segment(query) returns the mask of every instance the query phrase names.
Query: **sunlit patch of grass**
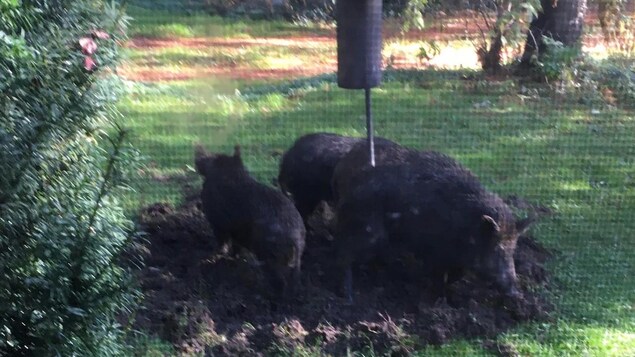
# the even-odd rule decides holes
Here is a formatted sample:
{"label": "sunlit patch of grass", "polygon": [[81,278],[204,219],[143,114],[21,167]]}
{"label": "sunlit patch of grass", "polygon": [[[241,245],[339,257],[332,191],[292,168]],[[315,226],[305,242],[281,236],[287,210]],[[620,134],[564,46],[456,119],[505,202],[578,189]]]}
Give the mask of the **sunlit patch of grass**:
{"label": "sunlit patch of grass", "polygon": [[[161,199],[175,204],[182,198],[180,188],[181,182],[165,179],[187,171],[192,166],[194,144],[200,144],[224,152],[230,152],[233,146],[244,141],[235,138],[236,133],[249,124],[244,121],[245,117],[260,117],[264,120],[281,111],[290,109],[295,106],[281,95],[272,93],[249,100],[235,95],[237,83],[221,81],[211,86],[209,81],[183,81],[159,86],[137,84],[129,97],[120,103],[120,108],[132,133],[132,140],[146,158],[151,169],[143,171],[143,178],[136,197],[130,197],[130,206],[136,199],[146,203]],[[270,160],[257,160],[257,165],[266,164],[269,168],[276,160],[268,153]],[[262,132],[261,139],[269,134]],[[253,157],[248,157],[247,161],[252,162]]]}
{"label": "sunlit patch of grass", "polygon": [[382,50],[382,57],[391,65],[405,63],[413,67],[422,65],[433,66],[440,68],[456,69],[461,68],[478,68],[478,64],[474,47],[472,43],[466,40],[456,39],[440,41],[427,39],[423,36],[419,39],[398,37],[387,39],[384,43]]}
{"label": "sunlit patch of grass", "polygon": [[520,332],[507,334],[503,339],[506,343],[513,345],[521,355],[550,356],[558,355],[563,356],[605,356],[609,357],[630,356],[635,355],[635,332],[608,327],[590,326],[562,321],[551,324],[542,324],[531,329],[523,328]]}
{"label": "sunlit patch of grass", "polygon": [[275,69],[277,68],[284,69],[296,67],[300,67],[308,62],[299,57],[264,57],[257,65],[258,68]]}
{"label": "sunlit patch of grass", "polygon": [[401,39],[391,39],[384,42],[382,50],[382,56],[384,57],[399,56],[411,59],[416,59],[417,52],[419,51],[420,43],[412,41]]}
{"label": "sunlit patch of grass", "polygon": [[194,31],[192,27],[179,23],[171,23],[169,24],[160,25],[156,26],[154,34],[163,37],[194,37]]}
{"label": "sunlit patch of grass", "polygon": [[590,189],[591,188],[589,182],[582,181],[579,181],[575,182],[566,182],[561,185],[563,186],[561,186],[563,190],[572,191],[585,191]]}
{"label": "sunlit patch of grass", "polygon": [[200,66],[225,66],[250,65],[266,56],[263,51],[257,48],[226,48],[212,45],[212,46],[200,48],[191,48],[183,46],[163,48],[151,50],[133,50],[129,51],[128,60],[138,66],[181,66],[185,67]]}
{"label": "sunlit patch of grass", "polygon": [[283,70],[296,69],[300,70],[304,67],[332,63],[335,57],[335,48],[333,43],[319,44],[305,44],[299,42],[288,45],[271,45],[225,46],[221,44],[211,43],[207,45],[193,47],[181,46],[175,46],[151,49],[129,49],[126,62],[124,62],[123,72],[133,74],[142,74],[147,72],[151,78],[155,74],[165,77],[177,77],[185,75],[196,78],[198,73],[203,74],[216,70],[229,71],[233,68],[238,68],[242,71],[257,70]]}
{"label": "sunlit patch of grass", "polygon": [[265,96],[254,101],[253,106],[254,109],[261,113],[267,113],[276,112],[280,111],[284,109],[289,109],[293,107],[293,104],[286,100],[284,96],[277,94],[272,93]]}

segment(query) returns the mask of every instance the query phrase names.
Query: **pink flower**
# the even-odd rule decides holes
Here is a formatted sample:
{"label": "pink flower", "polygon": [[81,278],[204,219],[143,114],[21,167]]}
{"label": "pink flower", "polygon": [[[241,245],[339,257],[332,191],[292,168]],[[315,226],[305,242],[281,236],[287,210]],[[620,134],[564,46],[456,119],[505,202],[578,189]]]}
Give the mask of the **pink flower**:
{"label": "pink flower", "polygon": [[97,48],[97,45],[93,39],[89,37],[84,37],[80,38],[79,43],[82,49],[82,53],[86,55],[90,55],[94,54]]}
{"label": "pink flower", "polygon": [[84,60],[84,67],[87,71],[91,71],[96,67],[96,63],[95,62],[91,56],[86,56]]}
{"label": "pink flower", "polygon": [[104,31],[100,30],[93,30],[92,33],[93,38],[106,39],[110,38],[109,34]]}

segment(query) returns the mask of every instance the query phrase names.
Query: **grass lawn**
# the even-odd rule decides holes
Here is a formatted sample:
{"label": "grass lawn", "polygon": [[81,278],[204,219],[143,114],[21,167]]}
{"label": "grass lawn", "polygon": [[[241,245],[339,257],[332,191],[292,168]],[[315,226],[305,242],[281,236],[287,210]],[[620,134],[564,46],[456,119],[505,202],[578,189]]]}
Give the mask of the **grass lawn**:
{"label": "grass lawn", "polygon": [[[556,213],[534,227],[531,235],[557,253],[549,267],[555,278],[553,321],[526,324],[499,337],[500,341],[513,346],[521,355],[544,356],[635,356],[635,123],[635,111],[616,106],[581,104],[577,93],[561,95],[535,83],[521,84],[514,80],[484,81],[466,70],[426,71],[387,70],[383,84],[372,92],[377,134],[413,147],[438,150],[449,154],[474,171],[488,188],[504,196],[514,194],[552,209]],[[338,89],[331,74],[306,79],[286,78],[253,79],[209,74],[178,81],[130,81],[131,94],[119,105],[133,134],[133,141],[150,163],[128,205],[129,210],[157,201],[179,202],[183,180],[198,180],[192,169],[194,143],[201,143],[210,149],[228,152],[239,142],[248,167],[259,180],[268,183],[276,176],[280,154],[301,134],[322,131],[364,136],[364,92]],[[253,47],[244,45],[228,51],[212,47],[172,46],[166,49],[136,47],[129,50],[131,72],[146,65],[160,72],[170,67],[177,71],[197,73],[196,67],[279,68],[272,62],[305,64],[314,60],[327,62],[335,49],[329,44],[297,48],[265,44]],[[323,36],[323,29],[302,28],[281,22],[230,21],[203,15],[181,16],[133,8],[132,36],[222,39]],[[421,355],[467,355],[488,354],[477,341],[455,341],[448,345],[421,350]]]}
{"label": "grass lawn", "polygon": [[300,27],[285,21],[261,21],[226,19],[218,17],[213,17],[203,13],[195,13],[187,15],[182,12],[161,11],[151,10],[130,5],[128,13],[135,18],[128,35],[135,37],[151,37],[155,38],[176,37],[187,38],[191,37],[238,38],[246,38],[260,36],[299,36],[303,33],[322,34],[330,32],[329,30],[323,30],[318,26],[312,25]]}

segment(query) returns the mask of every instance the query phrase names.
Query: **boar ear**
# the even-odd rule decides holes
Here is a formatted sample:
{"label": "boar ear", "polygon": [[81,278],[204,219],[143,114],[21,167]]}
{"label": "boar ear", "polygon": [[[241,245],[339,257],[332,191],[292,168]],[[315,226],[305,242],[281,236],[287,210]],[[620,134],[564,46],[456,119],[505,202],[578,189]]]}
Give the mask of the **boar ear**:
{"label": "boar ear", "polygon": [[208,152],[204,149],[202,145],[196,145],[195,148],[195,152],[194,156],[195,160],[195,167],[198,173],[200,174],[204,174],[205,168],[204,170],[205,164],[205,158],[209,156]]}
{"label": "boar ear", "polygon": [[482,219],[483,227],[488,230],[492,232],[498,232],[500,231],[500,227],[498,224],[491,216],[487,215],[484,215],[480,218]]}
{"label": "boar ear", "polygon": [[517,233],[520,235],[526,232],[535,221],[535,217],[530,217],[523,219],[515,222],[517,223],[515,224]]}
{"label": "boar ear", "polygon": [[209,156],[209,154],[205,148],[200,144],[196,144],[194,148],[195,159],[198,159],[207,156]]}
{"label": "boar ear", "polygon": [[235,145],[234,150],[234,158],[241,158],[241,149],[240,145]]}

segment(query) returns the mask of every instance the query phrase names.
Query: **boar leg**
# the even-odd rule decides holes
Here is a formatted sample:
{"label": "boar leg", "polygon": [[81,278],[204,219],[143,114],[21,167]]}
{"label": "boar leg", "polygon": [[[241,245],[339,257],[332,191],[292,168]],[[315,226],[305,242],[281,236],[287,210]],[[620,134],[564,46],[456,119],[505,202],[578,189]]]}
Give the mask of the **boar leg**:
{"label": "boar leg", "polygon": [[272,295],[274,298],[285,298],[287,290],[286,271],[288,269],[269,263],[271,262],[266,262],[264,265],[266,275],[271,287],[272,291]]}
{"label": "boar leg", "polygon": [[343,289],[344,295],[347,299],[348,304],[352,305],[353,303],[353,288],[352,286],[353,282],[353,278],[352,267],[349,265],[344,269],[343,274]]}
{"label": "boar leg", "polygon": [[307,197],[303,197],[296,202],[296,207],[301,216],[306,227],[309,227],[309,218],[316,208],[319,202],[320,201]]}
{"label": "boar leg", "polygon": [[217,247],[215,251],[214,250],[214,255],[225,255],[229,253],[232,245],[232,242],[231,235],[226,232],[222,231],[217,231],[215,232],[215,236],[217,243]]}
{"label": "boar leg", "polygon": [[434,272],[432,276],[433,292],[438,298],[439,304],[447,304],[449,296],[449,285],[455,282],[461,278],[464,274],[463,269],[459,268],[450,268],[446,270]]}
{"label": "boar leg", "polygon": [[295,256],[294,257],[294,267],[288,267],[291,276],[290,293],[295,295],[300,287],[301,283],[301,253],[296,249],[294,252]]}

